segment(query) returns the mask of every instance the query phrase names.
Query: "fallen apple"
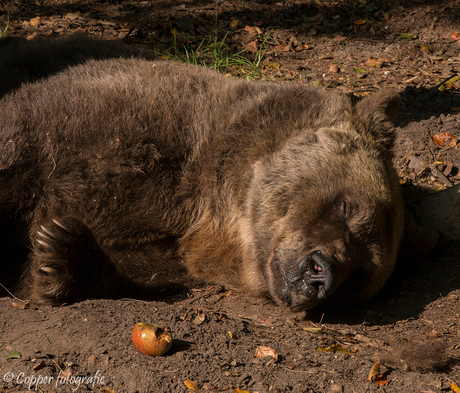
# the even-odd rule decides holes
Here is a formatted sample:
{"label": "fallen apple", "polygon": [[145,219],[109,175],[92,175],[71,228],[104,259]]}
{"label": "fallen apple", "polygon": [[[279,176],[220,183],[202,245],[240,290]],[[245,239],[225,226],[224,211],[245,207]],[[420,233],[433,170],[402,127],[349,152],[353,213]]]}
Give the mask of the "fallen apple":
{"label": "fallen apple", "polygon": [[172,344],[172,338],[167,328],[152,324],[139,322],[134,326],[131,337],[133,344],[137,351],[148,356],[160,356],[165,354],[170,348]]}

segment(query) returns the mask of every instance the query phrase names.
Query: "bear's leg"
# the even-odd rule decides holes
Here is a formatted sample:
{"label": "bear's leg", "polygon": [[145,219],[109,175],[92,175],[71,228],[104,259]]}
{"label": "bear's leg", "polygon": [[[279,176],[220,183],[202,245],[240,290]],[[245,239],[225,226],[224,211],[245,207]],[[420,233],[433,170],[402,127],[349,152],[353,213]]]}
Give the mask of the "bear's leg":
{"label": "bear's leg", "polygon": [[120,285],[120,278],[114,265],[107,256],[100,248],[90,230],[78,219],[71,217],[55,218],[50,222],[40,226],[40,230],[36,231],[33,241],[33,252],[30,256],[31,260],[23,278],[22,295],[26,296],[34,305],[60,305],[90,298],[109,298],[114,296]]}

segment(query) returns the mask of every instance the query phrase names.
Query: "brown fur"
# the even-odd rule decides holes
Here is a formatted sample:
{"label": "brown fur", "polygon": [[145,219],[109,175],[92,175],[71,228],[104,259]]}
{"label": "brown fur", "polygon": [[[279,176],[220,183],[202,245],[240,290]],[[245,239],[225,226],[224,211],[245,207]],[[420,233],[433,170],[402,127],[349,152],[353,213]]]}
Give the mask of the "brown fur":
{"label": "brown fur", "polygon": [[59,304],[91,297],[113,296],[122,289],[147,293],[169,284],[196,279],[226,284],[258,296],[266,296],[295,310],[309,309],[326,300],[362,300],[379,291],[393,270],[402,230],[402,208],[397,179],[391,163],[394,134],[390,124],[400,99],[394,93],[382,92],[353,105],[347,97],[293,85],[244,81],[222,76],[209,70],[167,62],[136,59],[92,61],[71,68],[40,83],[21,87],[16,93],[5,97],[0,104],[0,232],[11,232],[3,226],[13,221],[26,230],[28,240],[17,240],[33,247],[21,283],[21,295],[39,304]]}

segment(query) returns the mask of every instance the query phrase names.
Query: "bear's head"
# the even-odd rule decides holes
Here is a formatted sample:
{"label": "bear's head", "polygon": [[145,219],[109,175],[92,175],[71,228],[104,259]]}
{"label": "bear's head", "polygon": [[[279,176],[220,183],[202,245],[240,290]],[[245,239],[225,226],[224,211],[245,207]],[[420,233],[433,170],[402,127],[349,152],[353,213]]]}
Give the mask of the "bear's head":
{"label": "bear's head", "polygon": [[244,281],[249,283],[254,293],[267,295],[280,305],[288,306],[294,311],[311,309],[321,303],[332,300],[364,300],[376,293],[385,283],[393,270],[403,231],[403,209],[398,179],[392,164],[391,149],[395,138],[392,124],[399,102],[399,96],[394,93],[380,93],[364,99],[357,104],[344,107],[343,121],[314,129],[308,128],[290,139],[278,150],[258,161],[254,167],[247,207],[246,252],[255,263],[243,267]]}

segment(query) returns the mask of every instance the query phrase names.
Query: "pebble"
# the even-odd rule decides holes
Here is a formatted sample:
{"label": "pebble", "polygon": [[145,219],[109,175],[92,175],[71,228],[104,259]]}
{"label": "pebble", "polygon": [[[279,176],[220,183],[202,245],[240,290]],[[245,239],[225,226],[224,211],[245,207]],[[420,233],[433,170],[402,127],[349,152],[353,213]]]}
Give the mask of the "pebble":
{"label": "pebble", "polygon": [[340,384],[332,384],[330,388],[330,392],[333,393],[342,393],[343,391],[343,386]]}

